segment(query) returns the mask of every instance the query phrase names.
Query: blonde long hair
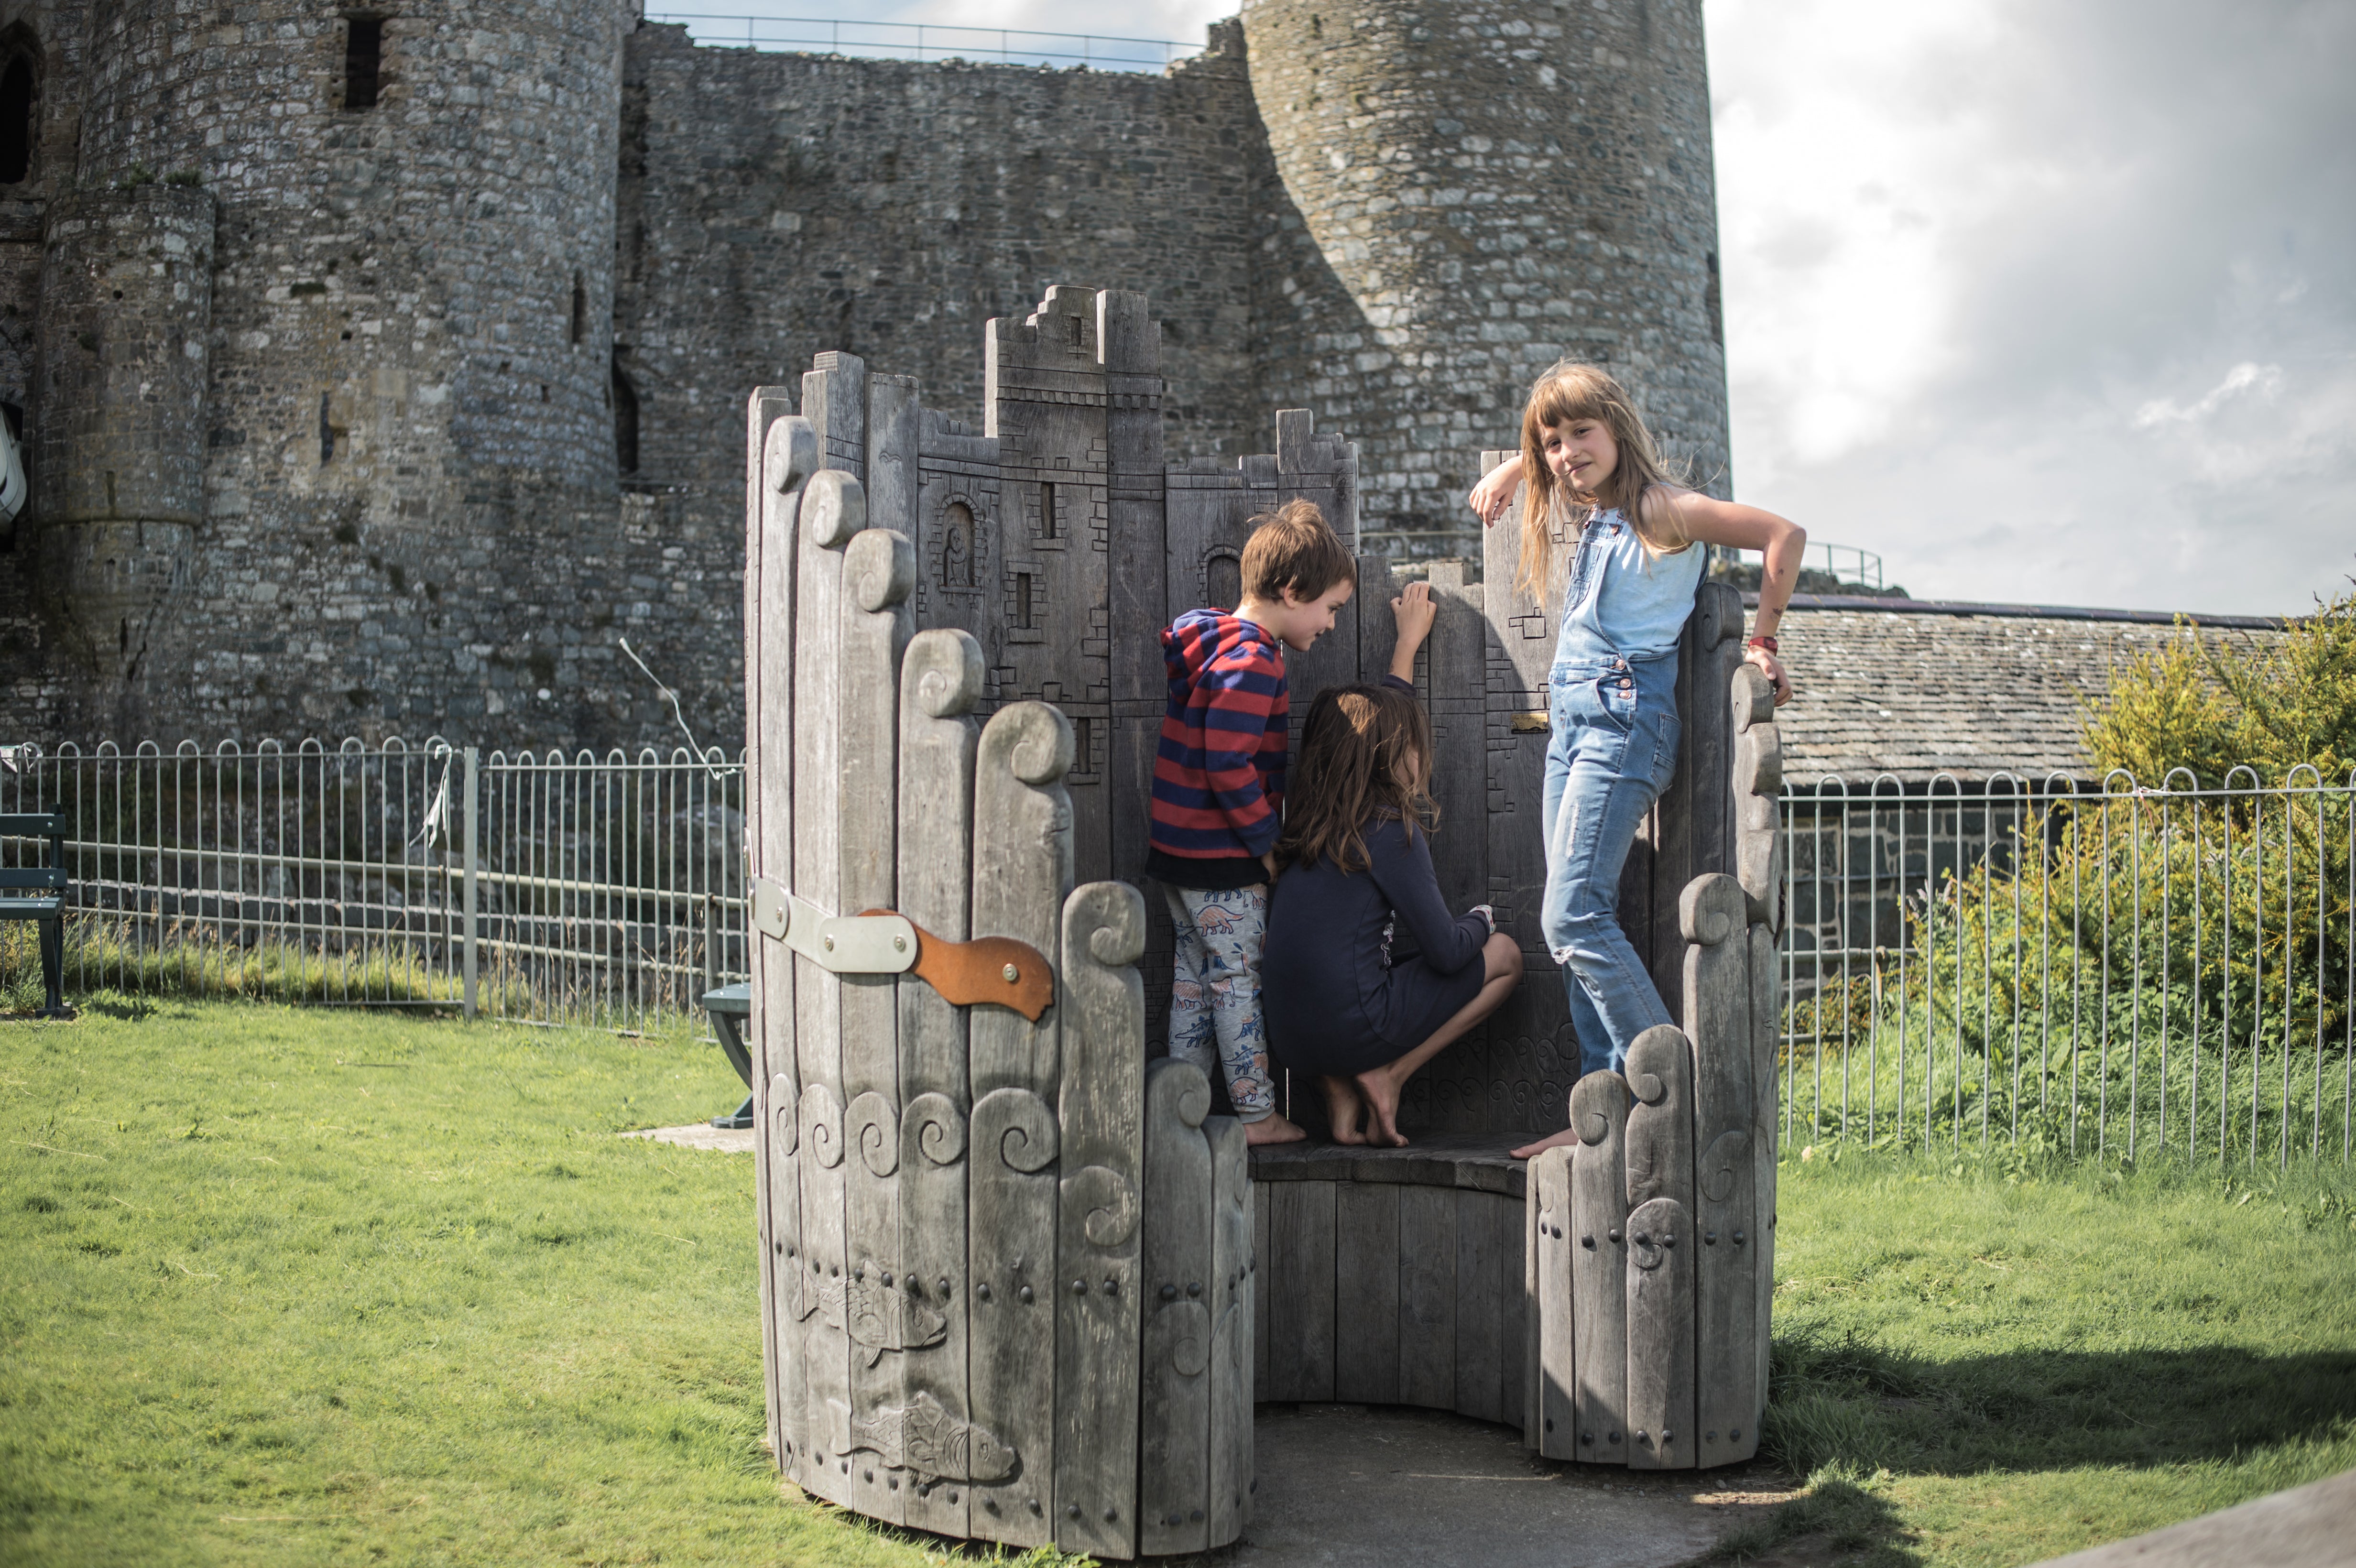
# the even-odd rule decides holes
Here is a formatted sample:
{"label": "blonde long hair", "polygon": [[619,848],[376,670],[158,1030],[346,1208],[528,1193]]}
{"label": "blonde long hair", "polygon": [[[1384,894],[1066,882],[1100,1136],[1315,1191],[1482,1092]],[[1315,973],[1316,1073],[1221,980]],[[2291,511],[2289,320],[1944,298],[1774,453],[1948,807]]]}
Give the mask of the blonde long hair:
{"label": "blonde long hair", "polygon": [[[1606,370],[1590,364],[1564,359],[1549,368],[1534,384],[1523,415],[1521,429],[1522,481],[1521,540],[1515,586],[1543,600],[1555,574],[1553,523],[1574,518],[1581,523],[1596,510],[1617,508],[1654,555],[1675,553],[1689,546],[1690,539],[1666,532],[1677,514],[1669,501],[1678,486],[1625,389]],[[1546,429],[1580,419],[1595,419],[1610,431],[1619,453],[1613,471],[1592,497],[1574,496],[1545,464],[1542,444]]]}

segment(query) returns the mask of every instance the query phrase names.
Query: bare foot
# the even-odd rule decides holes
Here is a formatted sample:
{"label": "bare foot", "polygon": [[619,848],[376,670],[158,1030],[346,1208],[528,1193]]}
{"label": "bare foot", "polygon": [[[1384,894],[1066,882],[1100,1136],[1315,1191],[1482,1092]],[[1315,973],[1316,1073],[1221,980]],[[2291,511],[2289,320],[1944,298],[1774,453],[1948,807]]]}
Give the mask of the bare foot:
{"label": "bare foot", "polygon": [[1397,1129],[1396,1119],[1399,1098],[1399,1085],[1387,1067],[1358,1074],[1355,1081],[1371,1115],[1366,1141],[1376,1146],[1398,1147],[1407,1147],[1408,1140]]}
{"label": "bare foot", "polygon": [[1349,1080],[1330,1076],[1321,1076],[1320,1083],[1328,1103],[1329,1130],[1332,1141],[1339,1145],[1364,1146],[1368,1138],[1360,1125],[1364,1107],[1358,1093]]}
{"label": "bare foot", "polygon": [[1567,1127],[1541,1139],[1510,1151],[1510,1157],[1524,1159],[1529,1158],[1548,1148],[1570,1145],[1577,1141],[1578,1136],[1574,1129]]}
{"label": "bare foot", "polygon": [[1306,1140],[1306,1131],[1280,1114],[1273,1114],[1267,1117],[1245,1125],[1247,1144],[1250,1146],[1277,1145]]}

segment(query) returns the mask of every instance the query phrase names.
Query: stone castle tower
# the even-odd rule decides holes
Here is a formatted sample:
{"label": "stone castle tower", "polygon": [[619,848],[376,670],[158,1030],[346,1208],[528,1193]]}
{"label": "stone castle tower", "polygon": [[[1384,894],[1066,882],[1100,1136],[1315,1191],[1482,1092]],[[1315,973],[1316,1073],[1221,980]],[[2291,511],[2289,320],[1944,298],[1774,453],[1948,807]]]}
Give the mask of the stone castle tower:
{"label": "stone castle tower", "polygon": [[473,0],[359,10],[314,0],[0,0],[0,409],[21,432],[34,499],[0,540],[0,740],[450,735],[488,745],[608,744],[675,739],[668,706],[617,648],[623,637],[673,687],[704,741],[739,733],[742,398],[835,349],[921,382],[927,403],[980,421],[974,345],[991,317],[1022,318],[1058,282],[1141,291],[1162,323],[1164,442],[1173,459],[1266,450],[1278,407],[1306,407],[1360,444],[1365,531],[1399,555],[1470,554],[1462,500],[1480,450],[1511,443],[1523,389],[1557,357],[1601,358],[1629,379],[1669,449],[1722,490],[1727,441],[1711,162],[1698,0],[1455,1],[1400,8],[1262,0],[1213,29],[1207,51],[1158,77],[951,62],[919,64],[691,47],[680,28],[642,24],[635,0]]}

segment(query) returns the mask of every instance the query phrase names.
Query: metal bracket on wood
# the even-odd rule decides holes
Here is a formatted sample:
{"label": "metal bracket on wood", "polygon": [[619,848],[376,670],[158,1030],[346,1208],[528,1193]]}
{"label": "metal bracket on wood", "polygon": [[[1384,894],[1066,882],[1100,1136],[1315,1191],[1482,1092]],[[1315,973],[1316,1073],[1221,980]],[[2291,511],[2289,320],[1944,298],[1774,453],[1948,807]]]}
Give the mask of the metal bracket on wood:
{"label": "metal bracket on wood", "polygon": [[986,1003],[1004,1006],[1035,1023],[1055,998],[1053,966],[1036,948],[1016,939],[990,936],[959,943],[934,935],[894,911],[871,910],[853,916],[832,915],[775,882],[756,876],[751,880],[753,927],[830,971],[840,974],[895,974],[912,971],[955,1007]]}

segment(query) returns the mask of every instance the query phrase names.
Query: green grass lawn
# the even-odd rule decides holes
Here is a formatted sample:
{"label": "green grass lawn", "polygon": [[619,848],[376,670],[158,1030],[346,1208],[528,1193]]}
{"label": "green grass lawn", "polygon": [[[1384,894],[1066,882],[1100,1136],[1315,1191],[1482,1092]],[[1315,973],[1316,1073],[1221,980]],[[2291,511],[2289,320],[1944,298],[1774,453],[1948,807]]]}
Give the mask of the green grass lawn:
{"label": "green grass lawn", "polygon": [[[764,1454],[750,1159],[615,1137],[621,1129],[701,1119],[741,1093],[717,1051],[704,1043],[213,1002],[110,1005],[99,998],[72,1024],[0,1024],[0,1563],[916,1563],[943,1554],[788,1497]],[[2356,1236],[2340,1178],[2227,1186],[2212,1175],[2005,1172],[2000,1162],[1786,1161],[1780,1232],[1776,1450],[1815,1489],[1738,1548],[1786,1560],[2013,1563],[2121,1536],[2356,1464]]]}

